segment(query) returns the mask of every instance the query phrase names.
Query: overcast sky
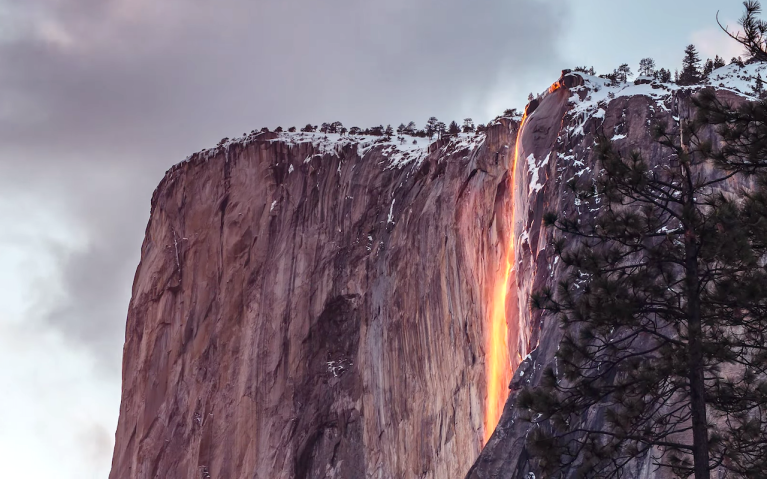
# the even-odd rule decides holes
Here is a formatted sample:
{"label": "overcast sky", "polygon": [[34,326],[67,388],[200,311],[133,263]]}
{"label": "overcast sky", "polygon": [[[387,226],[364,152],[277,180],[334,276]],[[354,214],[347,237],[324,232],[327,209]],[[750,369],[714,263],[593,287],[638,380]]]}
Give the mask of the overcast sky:
{"label": "overcast sky", "polygon": [[509,107],[523,108],[528,92],[540,92],[559,77],[560,69],[591,64],[604,73],[627,61],[636,70],[639,59],[648,56],[672,71],[679,66],[685,45],[696,42],[705,57],[719,53],[728,59],[740,51],[716,29],[715,14],[733,24],[740,14],[740,1],[686,0],[566,0],[117,0],[0,0],[0,389],[0,453],[3,475],[28,478],[107,478],[120,399],[120,364],[127,306],[153,190],[167,168],[195,151],[261,126],[284,127],[339,120],[349,127],[415,121],[421,126],[433,114],[443,120],[470,118],[482,124]]}

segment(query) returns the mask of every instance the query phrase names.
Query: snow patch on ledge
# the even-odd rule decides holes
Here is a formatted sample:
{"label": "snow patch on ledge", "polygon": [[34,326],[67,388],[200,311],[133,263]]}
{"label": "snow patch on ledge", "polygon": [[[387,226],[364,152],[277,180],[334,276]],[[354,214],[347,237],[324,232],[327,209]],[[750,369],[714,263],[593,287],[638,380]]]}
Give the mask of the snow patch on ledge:
{"label": "snow patch on ledge", "polygon": [[[418,166],[425,160],[436,141],[425,138],[406,136],[401,140],[395,137],[364,135],[345,135],[316,132],[273,132],[269,133],[254,132],[238,138],[228,139],[214,148],[206,149],[189,156],[176,167],[197,157],[206,161],[221,153],[228,153],[232,147],[245,147],[257,141],[284,144],[291,148],[303,145],[311,145],[313,152],[305,158],[304,163],[309,163],[312,158],[330,156],[340,157],[343,151],[348,148],[356,148],[357,155],[362,157],[377,148],[388,161],[384,169],[398,169],[411,164]],[[442,140],[442,150],[456,150],[461,148],[476,149],[483,143],[486,137],[484,133],[476,134],[472,133],[466,134],[462,133]]]}
{"label": "snow patch on ledge", "polygon": [[[583,85],[571,88],[570,109],[567,114],[571,119],[568,137],[585,136],[584,128],[590,119],[604,119],[609,103],[616,99],[628,97],[643,96],[653,100],[650,108],[654,111],[663,111],[673,115],[672,111],[674,94],[683,89],[694,94],[704,88],[712,87],[719,91],[728,91],[749,100],[758,100],[753,90],[758,74],[767,82],[767,63],[754,63],[742,67],[732,64],[714,70],[706,81],[700,84],[683,86],[672,83],[663,83],[648,77],[642,77],[636,82],[616,83],[606,79],[577,72],[570,75],[577,75],[583,78]],[[612,140],[627,140],[627,135],[623,132],[614,132]],[[560,158],[574,160],[574,155]],[[675,121],[679,121],[678,117],[674,116]],[[577,175],[583,174],[582,169]]]}
{"label": "snow patch on ledge", "polygon": [[544,165],[548,164],[551,156],[550,152],[542,162],[538,163],[534,155],[535,154],[530,154],[527,159],[528,167],[531,177],[530,178],[529,189],[528,194],[531,195],[540,191],[544,186],[545,179],[540,178],[539,171]]}

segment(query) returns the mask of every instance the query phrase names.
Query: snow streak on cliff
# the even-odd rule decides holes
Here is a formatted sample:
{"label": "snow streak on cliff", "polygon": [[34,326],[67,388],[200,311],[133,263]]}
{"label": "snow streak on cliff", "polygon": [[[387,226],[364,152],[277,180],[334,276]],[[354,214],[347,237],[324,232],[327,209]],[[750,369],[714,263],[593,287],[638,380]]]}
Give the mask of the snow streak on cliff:
{"label": "snow streak on cliff", "polygon": [[[530,113],[517,140],[517,166],[514,170],[513,204],[514,254],[511,281],[517,286],[508,293],[518,297],[517,320],[509,320],[509,350],[513,360],[515,349],[525,356],[511,380],[511,391],[497,427],[468,475],[469,479],[487,479],[499,477],[526,479],[535,476],[534,464],[526,450],[525,441],[530,427],[513,407],[517,391],[524,385],[537,385],[546,366],[556,367],[555,356],[562,333],[557,321],[531,309],[528,302],[531,293],[544,287],[555,288],[563,273],[562,265],[548,249],[553,233],[543,226],[543,213],[552,210],[564,215],[577,215],[585,219],[597,213],[579,202],[567,185],[571,180],[592,181],[600,170],[594,151],[596,136],[602,134],[614,141],[616,148],[624,154],[637,151],[659,168],[667,158],[650,131],[654,122],[664,122],[673,126],[695,114],[691,98],[701,88],[714,88],[721,99],[733,103],[756,99],[754,88],[758,74],[765,78],[767,64],[753,64],[742,67],[731,65],[715,70],[704,84],[684,87],[643,78],[630,83],[614,83],[601,78],[575,73],[566,74],[553,86],[530,105]],[[638,461],[631,477],[647,479],[666,479],[651,466],[651,461]],[[594,409],[584,421],[600,421],[604,412]],[[518,325],[518,336],[515,341],[513,324]],[[515,308],[509,308],[509,315],[515,314]]]}

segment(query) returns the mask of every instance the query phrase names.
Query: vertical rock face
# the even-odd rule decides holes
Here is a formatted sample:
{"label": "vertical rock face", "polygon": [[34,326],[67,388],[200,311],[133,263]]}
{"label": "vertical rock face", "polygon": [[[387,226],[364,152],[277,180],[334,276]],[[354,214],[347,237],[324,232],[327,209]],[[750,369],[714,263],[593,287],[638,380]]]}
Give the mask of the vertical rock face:
{"label": "vertical rock face", "polygon": [[[543,317],[539,311],[532,311],[528,302],[532,292],[547,287],[554,290],[563,272],[551,250],[552,232],[544,228],[542,218],[546,212],[553,211],[565,216],[575,214],[584,219],[591,218],[597,213],[580,204],[566,185],[572,180],[590,181],[600,171],[593,149],[598,132],[612,139],[616,149],[626,155],[637,150],[651,165],[668,165],[668,153],[652,138],[651,125],[656,122],[676,125],[693,114],[691,97],[699,87],[714,86],[722,99],[734,103],[747,99],[747,78],[753,80],[759,70],[767,69],[759,64],[742,70],[732,65],[714,71],[709,84],[685,89],[673,85],[650,82],[614,85],[602,79],[578,74],[566,74],[540,99],[531,104],[518,139],[517,167],[514,172],[515,191],[513,195],[515,256],[514,280],[518,302],[509,306],[510,330],[518,329],[518,352],[527,355],[516,370],[510,385],[510,394],[497,428],[468,474],[466,479],[514,478],[535,479],[535,462],[530,458],[525,443],[530,426],[514,408],[517,392],[524,386],[538,385],[544,369],[553,363],[563,333],[555,319]],[[657,469],[648,457],[634,462],[626,477],[659,479],[669,477],[667,470]],[[600,423],[605,412],[597,409],[585,419],[587,426]],[[715,139],[715,131],[700,132],[711,139]]]}
{"label": "vertical rock face", "polygon": [[466,136],[421,147],[356,141],[332,136],[261,134],[200,153],[169,171],[155,193],[128,315],[124,353],[122,399],[111,478],[443,478],[464,476],[479,453],[484,434],[486,317],[488,304],[510,236],[508,172],[518,123],[503,119],[478,138]]}
{"label": "vertical rock face", "polygon": [[[129,308],[124,352],[122,401],[111,478],[456,478],[531,478],[535,468],[524,446],[529,427],[513,408],[517,391],[525,384],[536,385],[545,366],[553,362],[562,333],[556,323],[529,309],[529,293],[557,282],[562,272],[547,247],[552,239],[541,223],[544,212],[576,213],[586,218],[596,213],[579,204],[565,185],[574,177],[589,182],[599,169],[591,147],[600,130],[624,152],[638,150],[658,165],[665,161],[662,149],[649,134],[652,121],[678,122],[690,113],[690,91],[666,84],[613,85],[599,78],[568,73],[530,106],[518,138],[518,122],[502,118],[483,135],[414,145],[306,134],[264,134],[245,138],[196,155],[169,171],[156,191]],[[505,300],[509,368],[518,366],[500,423],[481,454],[487,403],[488,316],[500,284],[509,284]],[[741,98],[760,66],[729,66],[712,73],[710,83],[729,99]],[[637,461],[632,477],[661,478],[649,462]]]}

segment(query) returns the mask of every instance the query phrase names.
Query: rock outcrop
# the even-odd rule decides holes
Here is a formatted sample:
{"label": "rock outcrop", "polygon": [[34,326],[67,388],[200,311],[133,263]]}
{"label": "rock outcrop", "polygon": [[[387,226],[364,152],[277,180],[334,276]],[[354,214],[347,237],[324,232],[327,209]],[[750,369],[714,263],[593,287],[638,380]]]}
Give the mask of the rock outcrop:
{"label": "rock outcrop", "polygon": [[487,308],[510,235],[508,174],[518,122],[502,118],[484,134],[413,145],[319,134],[263,134],[250,136],[195,155],[168,172],[155,193],[128,314],[124,352],[122,401],[111,478],[443,478],[464,476],[482,447],[486,393],[484,360]]}
{"label": "rock outcrop", "polygon": [[[591,179],[598,168],[592,150],[597,131],[602,131],[626,151],[637,150],[660,162],[664,155],[649,133],[651,121],[677,122],[689,112],[690,91],[652,81],[618,85],[577,73],[567,73],[529,106],[521,127],[517,119],[499,119],[483,134],[412,145],[370,138],[268,133],[249,136],[194,155],[168,172],[155,193],[128,314],[123,369],[123,391],[111,478],[459,478],[529,478],[534,471],[524,444],[529,427],[513,408],[516,390],[539,381],[544,366],[552,362],[561,337],[558,325],[529,309],[529,293],[557,281],[562,271],[547,247],[551,238],[541,223],[544,212],[553,210],[590,215],[565,186],[571,178]],[[488,345],[493,333],[488,320],[500,286],[505,323],[506,370],[492,373],[505,379],[518,364],[499,426],[482,452],[488,405]],[[757,68],[730,65],[711,74],[711,85],[733,98],[742,97]],[[637,463],[636,477],[658,477],[647,464]]]}
{"label": "rock outcrop", "polygon": [[[513,273],[519,300],[516,311],[510,310],[509,316],[520,332],[520,350],[527,348],[529,353],[519,365],[510,384],[510,394],[497,427],[466,479],[512,478],[525,479],[535,478],[535,464],[527,451],[525,441],[531,425],[520,419],[520,411],[514,409],[516,395],[523,386],[539,384],[545,367],[553,364],[563,332],[555,319],[542,317],[541,312],[532,310],[527,302],[532,292],[546,287],[555,289],[563,270],[551,250],[552,232],[544,227],[542,219],[546,211],[554,211],[566,216],[573,214],[585,219],[597,213],[579,203],[567,185],[572,179],[591,180],[599,169],[593,149],[598,132],[612,139],[615,147],[625,155],[637,151],[653,165],[668,165],[669,156],[651,134],[651,125],[658,122],[673,126],[694,115],[692,96],[699,88],[714,87],[720,98],[730,103],[737,103],[749,98],[750,85],[760,71],[765,73],[766,67],[756,64],[743,69],[733,65],[716,70],[707,84],[684,88],[652,81],[629,84],[614,84],[603,79],[576,73],[566,74],[538,101],[532,104],[518,139],[518,160],[514,175],[514,213],[515,269]],[[648,459],[635,461],[627,477],[646,479],[666,479],[668,471],[659,469]],[[599,423],[603,418],[603,410],[590,413],[586,425]],[[714,140],[716,132],[710,129],[699,133]]]}

